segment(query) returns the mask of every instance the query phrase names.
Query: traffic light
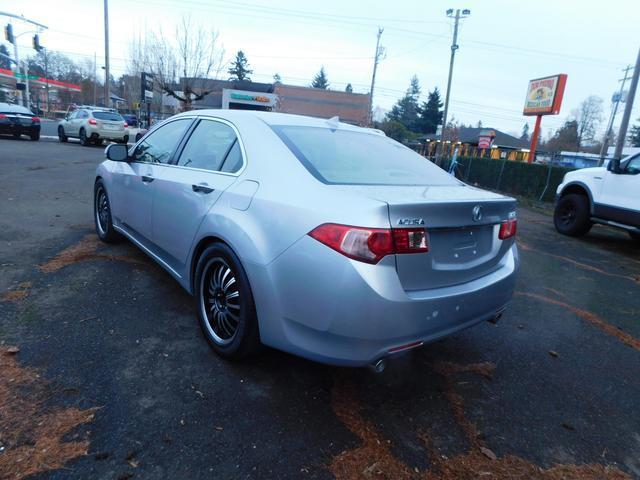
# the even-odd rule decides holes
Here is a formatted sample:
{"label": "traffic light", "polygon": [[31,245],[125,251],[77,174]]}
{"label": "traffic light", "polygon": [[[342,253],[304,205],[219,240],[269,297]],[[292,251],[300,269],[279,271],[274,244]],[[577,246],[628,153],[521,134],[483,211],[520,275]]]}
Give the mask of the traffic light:
{"label": "traffic light", "polygon": [[13,29],[11,24],[7,24],[4,29],[5,37],[6,40],[10,43],[15,44],[15,38],[13,33]]}
{"label": "traffic light", "polygon": [[33,49],[39,52],[44,48],[44,47],[40,45],[39,39],[39,35],[37,34],[36,33],[33,37],[32,42]]}

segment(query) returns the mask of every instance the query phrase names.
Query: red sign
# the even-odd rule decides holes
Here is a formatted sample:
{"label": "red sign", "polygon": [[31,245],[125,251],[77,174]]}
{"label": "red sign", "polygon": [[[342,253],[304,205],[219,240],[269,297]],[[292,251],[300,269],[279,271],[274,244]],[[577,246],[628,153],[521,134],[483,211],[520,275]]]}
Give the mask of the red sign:
{"label": "red sign", "polygon": [[480,148],[491,148],[492,141],[492,137],[490,136],[481,136],[479,137],[478,146]]}

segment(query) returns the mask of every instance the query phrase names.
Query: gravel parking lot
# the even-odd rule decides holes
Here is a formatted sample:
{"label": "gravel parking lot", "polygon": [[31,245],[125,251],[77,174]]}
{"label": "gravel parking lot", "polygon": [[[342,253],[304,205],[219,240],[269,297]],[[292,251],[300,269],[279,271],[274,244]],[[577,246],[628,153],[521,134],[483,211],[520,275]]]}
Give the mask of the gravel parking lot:
{"label": "gravel parking lot", "polygon": [[520,207],[518,236],[522,265],[516,296],[499,324],[486,323],[395,359],[381,375],[366,369],[343,369],[324,366],[270,350],[245,363],[229,363],[214,355],[199,331],[191,298],[163,270],[125,240],[110,247],[99,242],[93,232],[92,193],[94,169],[103,158],[103,148],[2,138],[0,142],[0,471],[0,478],[78,478],[114,479],[143,478],[336,478],[451,479],[484,478],[599,479],[640,478],[640,249],[624,234],[598,225],[582,240],[557,235],[548,211]]}

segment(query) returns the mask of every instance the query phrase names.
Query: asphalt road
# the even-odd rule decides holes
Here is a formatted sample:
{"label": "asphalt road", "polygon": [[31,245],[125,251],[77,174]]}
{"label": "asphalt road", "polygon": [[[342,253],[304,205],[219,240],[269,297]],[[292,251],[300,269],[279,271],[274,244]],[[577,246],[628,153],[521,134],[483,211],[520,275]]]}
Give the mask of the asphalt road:
{"label": "asphalt road", "polygon": [[18,478],[26,472],[43,479],[218,478],[640,478],[640,250],[622,233],[598,226],[584,239],[563,238],[554,231],[549,213],[520,208],[518,234],[522,263],[516,296],[499,324],[485,323],[396,359],[379,376],[366,369],[334,369],[270,350],[249,361],[234,365],[213,354],[199,331],[191,298],[160,268],[125,240],[112,246],[100,245],[93,234],[92,195],[94,168],[102,159],[102,148],[0,138],[0,478]]}

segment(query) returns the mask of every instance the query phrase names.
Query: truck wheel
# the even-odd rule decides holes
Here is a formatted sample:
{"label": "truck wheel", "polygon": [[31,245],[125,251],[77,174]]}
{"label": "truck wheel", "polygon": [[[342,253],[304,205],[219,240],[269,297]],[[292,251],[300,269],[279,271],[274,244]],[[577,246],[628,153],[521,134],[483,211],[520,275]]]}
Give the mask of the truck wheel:
{"label": "truck wheel", "polygon": [[562,234],[570,236],[582,236],[589,232],[593,224],[590,219],[590,215],[589,202],[587,196],[576,194],[568,194],[560,199],[555,209],[554,216],[554,224],[557,231]]}

